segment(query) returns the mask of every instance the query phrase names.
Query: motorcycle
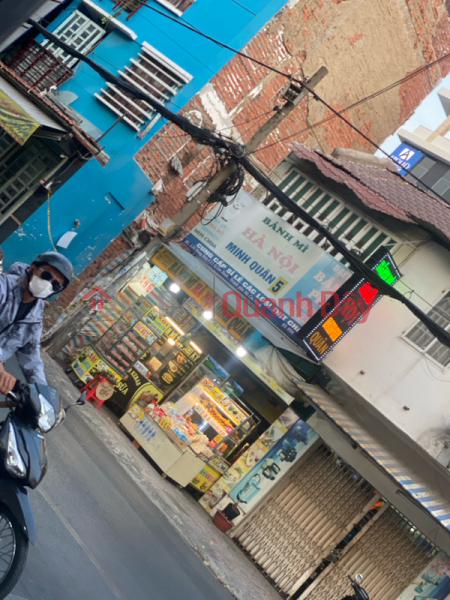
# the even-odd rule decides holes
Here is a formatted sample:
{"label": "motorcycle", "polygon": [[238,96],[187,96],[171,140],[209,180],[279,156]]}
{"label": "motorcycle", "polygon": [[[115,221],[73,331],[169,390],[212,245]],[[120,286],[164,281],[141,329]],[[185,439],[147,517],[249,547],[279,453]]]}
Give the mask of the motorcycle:
{"label": "motorcycle", "polygon": [[370,600],[369,596],[365,589],[361,585],[363,579],[363,575],[359,574],[353,579],[350,575],[349,577],[354,593],[355,594],[345,596],[342,600]]}
{"label": "motorcycle", "polygon": [[29,544],[36,545],[36,529],[30,502],[26,488],[36,489],[47,472],[47,454],[44,434],[48,432],[62,421],[66,412],[71,406],[85,404],[84,394],[64,411],[55,389],[41,384],[26,385],[18,381],[13,390],[6,397],[11,409],[7,417],[0,425],[0,557],[0,600],[6,599],[17,583],[25,567]]}

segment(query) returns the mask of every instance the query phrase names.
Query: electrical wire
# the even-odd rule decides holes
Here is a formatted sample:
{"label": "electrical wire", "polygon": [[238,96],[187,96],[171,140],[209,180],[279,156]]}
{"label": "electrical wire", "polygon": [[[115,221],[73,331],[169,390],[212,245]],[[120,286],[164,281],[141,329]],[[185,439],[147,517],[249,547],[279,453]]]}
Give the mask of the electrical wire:
{"label": "electrical wire", "polygon": [[[67,52],[87,64],[107,81],[111,82],[148,103],[161,115],[177,125],[201,143],[213,147],[222,163],[222,166],[231,161],[241,166],[279,200],[282,205],[324,236],[349,263],[356,274],[364,278],[382,294],[397,300],[406,306],[430,331],[440,342],[450,347],[450,333],[436,323],[413,303],[398,291],[383,280],[365,263],[348,249],[342,241],[337,238],[324,226],[291,199],[259,169],[245,153],[245,147],[231,140],[220,137],[208,130],[195,125],[185,117],[175,113],[154,98],[149,94],[122,80],[94,61],[68,45],[31,18],[27,20],[32,25],[46,37]],[[336,114],[339,114],[333,108],[306,84],[299,82],[308,91]],[[367,135],[360,131],[344,117],[340,115],[343,120],[371,143],[378,147]],[[323,159],[328,160],[325,155]]]}
{"label": "electrical wire", "polygon": [[[274,112],[274,108],[267,111],[258,115],[257,116],[247,120],[235,123],[231,126],[223,128],[217,129],[211,129],[209,130],[218,133],[222,133],[230,130],[236,127],[244,126],[254,121],[259,120],[268,115]],[[176,135],[168,135],[164,133],[160,133],[160,137],[164,137],[164,139],[174,139],[186,137],[188,135],[185,131],[181,133]],[[249,130],[250,128],[242,132],[241,136],[245,135]]]}
{"label": "electrical wire", "polygon": [[48,189],[47,198],[47,226],[49,238],[53,249],[55,252],[59,252],[55,246],[53,239],[51,227],[51,206],[50,201],[51,193],[50,189]]}
{"label": "electrical wire", "polygon": [[[149,5],[142,1],[136,0],[140,4],[150,10],[188,29],[243,58],[249,60],[298,84],[310,93],[317,100],[326,106],[328,110],[338,117],[370,144],[378,150],[388,158],[391,159],[391,155],[382,148],[366,134],[345,117],[342,113],[333,107],[330,103],[325,100],[312,88],[305,82],[277,68],[251,56],[201,31],[188,23],[183,19],[179,19],[160,10],[153,6]],[[424,183],[409,169],[403,168],[405,172],[418,182],[424,188],[445,202],[447,201],[436,193],[431,187]],[[450,57],[450,53],[438,59],[440,61]],[[433,63],[432,66],[437,63]]]}
{"label": "electrical wire", "polygon": [[190,135],[200,143],[224,150],[232,156],[237,157],[243,155],[244,151],[243,146],[232,141],[215,135],[214,133],[195,125],[187,118],[179,114],[175,113],[149,94],[130,84],[111,73],[107,69],[90,58],[64,42],[59,38],[32,19],[28,19],[28,23],[32,25],[41,33],[51,41],[68,53],[89,65],[92,69],[98,73],[107,81],[113,83],[131,94],[138,99],[144,100],[162,116],[173,122]]}
{"label": "electrical wire", "polygon": [[425,313],[396,289],[385,282],[365,263],[348,249],[343,242],[334,236],[334,234],[291,199],[261,172],[248,156],[240,158],[240,163],[254,178],[271,192],[284,207],[320,233],[335,247],[349,263],[354,272],[366,280],[382,294],[397,300],[406,306],[430,331],[440,342],[450,347],[450,333],[433,321],[430,316]]}

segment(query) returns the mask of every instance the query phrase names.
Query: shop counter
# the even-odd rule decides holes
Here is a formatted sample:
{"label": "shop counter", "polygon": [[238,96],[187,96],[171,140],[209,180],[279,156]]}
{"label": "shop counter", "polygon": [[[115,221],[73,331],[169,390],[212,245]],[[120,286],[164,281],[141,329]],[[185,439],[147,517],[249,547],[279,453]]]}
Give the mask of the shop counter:
{"label": "shop counter", "polygon": [[134,438],[148,455],[168,477],[183,487],[188,485],[204,466],[204,461],[198,457],[194,453],[183,441],[170,431],[163,429],[148,415],[138,421],[127,413],[120,419],[122,425]]}

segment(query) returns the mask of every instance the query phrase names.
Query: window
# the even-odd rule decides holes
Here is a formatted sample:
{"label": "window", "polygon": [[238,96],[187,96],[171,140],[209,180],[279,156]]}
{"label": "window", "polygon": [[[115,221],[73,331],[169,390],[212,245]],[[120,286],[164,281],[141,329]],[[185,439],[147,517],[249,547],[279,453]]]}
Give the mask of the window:
{"label": "window", "polygon": [[[134,85],[162,103],[169,102],[184,85],[192,79],[190,75],[151,46],[145,42],[137,59],[131,59],[131,64],[125,67],[125,71],[119,71],[121,79]],[[100,94],[94,94],[98,99],[137,131],[147,127],[156,121],[158,115],[147,102],[137,99],[130,93],[108,82]]]}
{"label": "window", "polygon": [[412,172],[421,179],[427,174],[430,169],[436,165],[436,161],[428,157],[425,157],[414,167]]}
{"label": "window", "polygon": [[[441,365],[447,367],[450,363],[450,348],[438,341],[426,327],[422,322],[418,322],[405,336],[408,340]],[[448,331],[450,328],[450,291],[440,300],[437,303],[428,313],[433,321]]]}
{"label": "window", "polygon": [[45,141],[32,138],[23,146],[18,145],[6,132],[0,130],[0,224],[21,205],[35,189],[41,179],[44,178],[60,164],[61,160],[58,152],[50,147]]}
{"label": "window", "polygon": [[193,4],[195,0],[157,0],[162,4],[167,5],[176,9],[177,12],[183,13]]}
{"label": "window", "polygon": [[[361,259],[365,260],[380,246],[396,241],[391,236],[354,209],[310,180],[293,167],[280,184],[280,188],[294,201],[316,219],[327,226],[327,228],[351,250],[360,255]],[[273,196],[269,195],[261,201],[265,205],[333,256],[345,263],[341,254],[329,244],[324,236],[285,209]]]}
{"label": "window", "polygon": [[[195,0],[158,0],[156,1],[165,6],[176,14],[179,15],[183,14],[188,8],[194,4]],[[121,7],[130,13],[127,17],[127,20],[131,18],[142,6],[146,4],[147,0],[116,0],[116,4],[114,5],[114,9]]]}
{"label": "window", "polygon": [[52,86],[58,86],[72,75],[73,71],[58,58],[54,56],[52,52],[34,40],[33,40],[23,48],[16,54],[5,58],[5,62],[8,66],[28,83],[32,86],[42,91],[49,89]]}
{"label": "window", "polygon": [[[54,30],[54,35],[70,46],[82,53],[86,55],[105,34],[105,30],[78,10],[74,10],[72,14]],[[58,58],[69,67],[73,67],[79,60],[67,53],[54,43],[46,39],[41,44],[53,53],[52,54]]]}

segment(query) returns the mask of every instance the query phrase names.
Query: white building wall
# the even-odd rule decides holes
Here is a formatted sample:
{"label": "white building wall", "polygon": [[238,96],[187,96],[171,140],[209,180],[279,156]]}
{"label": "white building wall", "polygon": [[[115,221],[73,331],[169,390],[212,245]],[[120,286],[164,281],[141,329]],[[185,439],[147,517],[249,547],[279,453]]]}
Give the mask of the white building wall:
{"label": "white building wall", "polygon": [[[358,323],[324,360],[324,364],[398,427],[435,458],[446,449],[444,444],[450,442],[450,367],[444,368],[439,366],[404,339],[404,335],[418,320],[401,302],[384,297],[374,307],[365,323]],[[416,250],[405,264],[401,265],[402,278],[396,287],[404,293],[412,289],[411,300],[426,313],[450,288],[450,252],[433,242],[428,242]]]}

